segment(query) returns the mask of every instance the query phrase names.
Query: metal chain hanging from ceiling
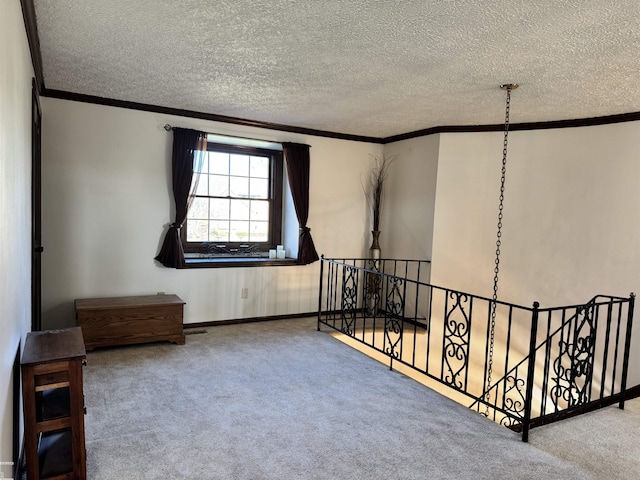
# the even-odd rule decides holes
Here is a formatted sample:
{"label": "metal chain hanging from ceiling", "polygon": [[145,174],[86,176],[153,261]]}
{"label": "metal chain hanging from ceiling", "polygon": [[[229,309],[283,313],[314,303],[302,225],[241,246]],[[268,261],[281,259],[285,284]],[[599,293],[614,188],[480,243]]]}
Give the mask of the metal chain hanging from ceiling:
{"label": "metal chain hanging from ceiling", "polygon": [[486,410],[483,415],[489,417],[489,402],[492,374],[495,338],[496,306],[498,290],[501,246],[504,195],[506,175],[509,123],[511,91],[518,88],[518,84],[504,84],[499,87],[507,92],[506,103],[502,162],[498,216],[496,242],[495,263],[493,285],[493,291],[491,307],[489,347],[489,352],[487,370],[487,377],[485,389]]}

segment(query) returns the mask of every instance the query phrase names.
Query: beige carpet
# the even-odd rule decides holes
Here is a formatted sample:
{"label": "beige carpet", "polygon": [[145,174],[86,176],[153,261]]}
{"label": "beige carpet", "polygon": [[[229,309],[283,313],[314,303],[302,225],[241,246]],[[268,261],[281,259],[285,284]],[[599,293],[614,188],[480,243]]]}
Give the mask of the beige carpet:
{"label": "beige carpet", "polygon": [[[620,425],[640,425],[634,402],[627,411],[612,409],[588,415],[596,423],[579,429],[595,434],[562,433],[565,425],[585,420],[579,419],[531,431],[531,444],[522,443],[519,436],[339,342],[326,332],[316,332],[314,318],[208,328],[208,334],[187,335],[187,345],[155,344],[98,350],[89,354],[85,373],[87,462],[89,479],[389,479],[557,479],[636,478],[638,456],[615,437]],[[612,416],[603,423],[616,426],[610,434],[596,421],[600,413]],[[609,451],[614,448],[624,453],[622,461]],[[568,450],[574,444],[583,455],[578,457]],[[597,443],[578,444],[597,435]]]}
{"label": "beige carpet", "polygon": [[625,402],[625,410],[620,410],[616,405],[601,410],[553,424],[531,430],[530,443],[538,448],[555,456],[572,462],[595,474],[599,479],[640,479],[640,398]]}

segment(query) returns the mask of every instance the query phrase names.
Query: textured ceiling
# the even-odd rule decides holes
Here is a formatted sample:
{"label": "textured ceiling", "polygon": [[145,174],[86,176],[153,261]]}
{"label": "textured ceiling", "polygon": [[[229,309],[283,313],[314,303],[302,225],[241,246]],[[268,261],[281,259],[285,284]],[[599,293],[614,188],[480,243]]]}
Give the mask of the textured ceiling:
{"label": "textured ceiling", "polygon": [[46,88],[115,99],[348,134],[385,137],[437,126],[501,123],[504,119],[504,93],[497,85],[515,81],[522,86],[512,94],[511,119],[514,123],[582,118],[640,111],[640,1],[636,0],[298,0],[169,0],[35,0]]}

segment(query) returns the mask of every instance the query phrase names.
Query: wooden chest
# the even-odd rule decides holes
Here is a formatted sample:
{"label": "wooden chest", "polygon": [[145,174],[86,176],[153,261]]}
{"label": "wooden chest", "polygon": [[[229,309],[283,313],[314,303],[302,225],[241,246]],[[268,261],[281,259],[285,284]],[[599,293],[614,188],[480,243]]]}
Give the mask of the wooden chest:
{"label": "wooden chest", "polygon": [[150,295],[142,296],[84,299],[75,299],[75,305],[77,324],[81,327],[87,351],[100,347],[163,341],[167,341],[182,345],[185,341],[183,330],[183,307],[185,302],[176,295]]}

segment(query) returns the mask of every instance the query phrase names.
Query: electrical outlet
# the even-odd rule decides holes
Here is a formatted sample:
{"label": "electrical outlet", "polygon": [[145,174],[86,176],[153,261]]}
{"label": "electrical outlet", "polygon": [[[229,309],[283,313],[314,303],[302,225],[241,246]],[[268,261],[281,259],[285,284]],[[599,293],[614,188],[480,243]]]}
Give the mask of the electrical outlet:
{"label": "electrical outlet", "polygon": [[241,299],[247,299],[248,297],[248,288],[242,288],[241,293]]}

